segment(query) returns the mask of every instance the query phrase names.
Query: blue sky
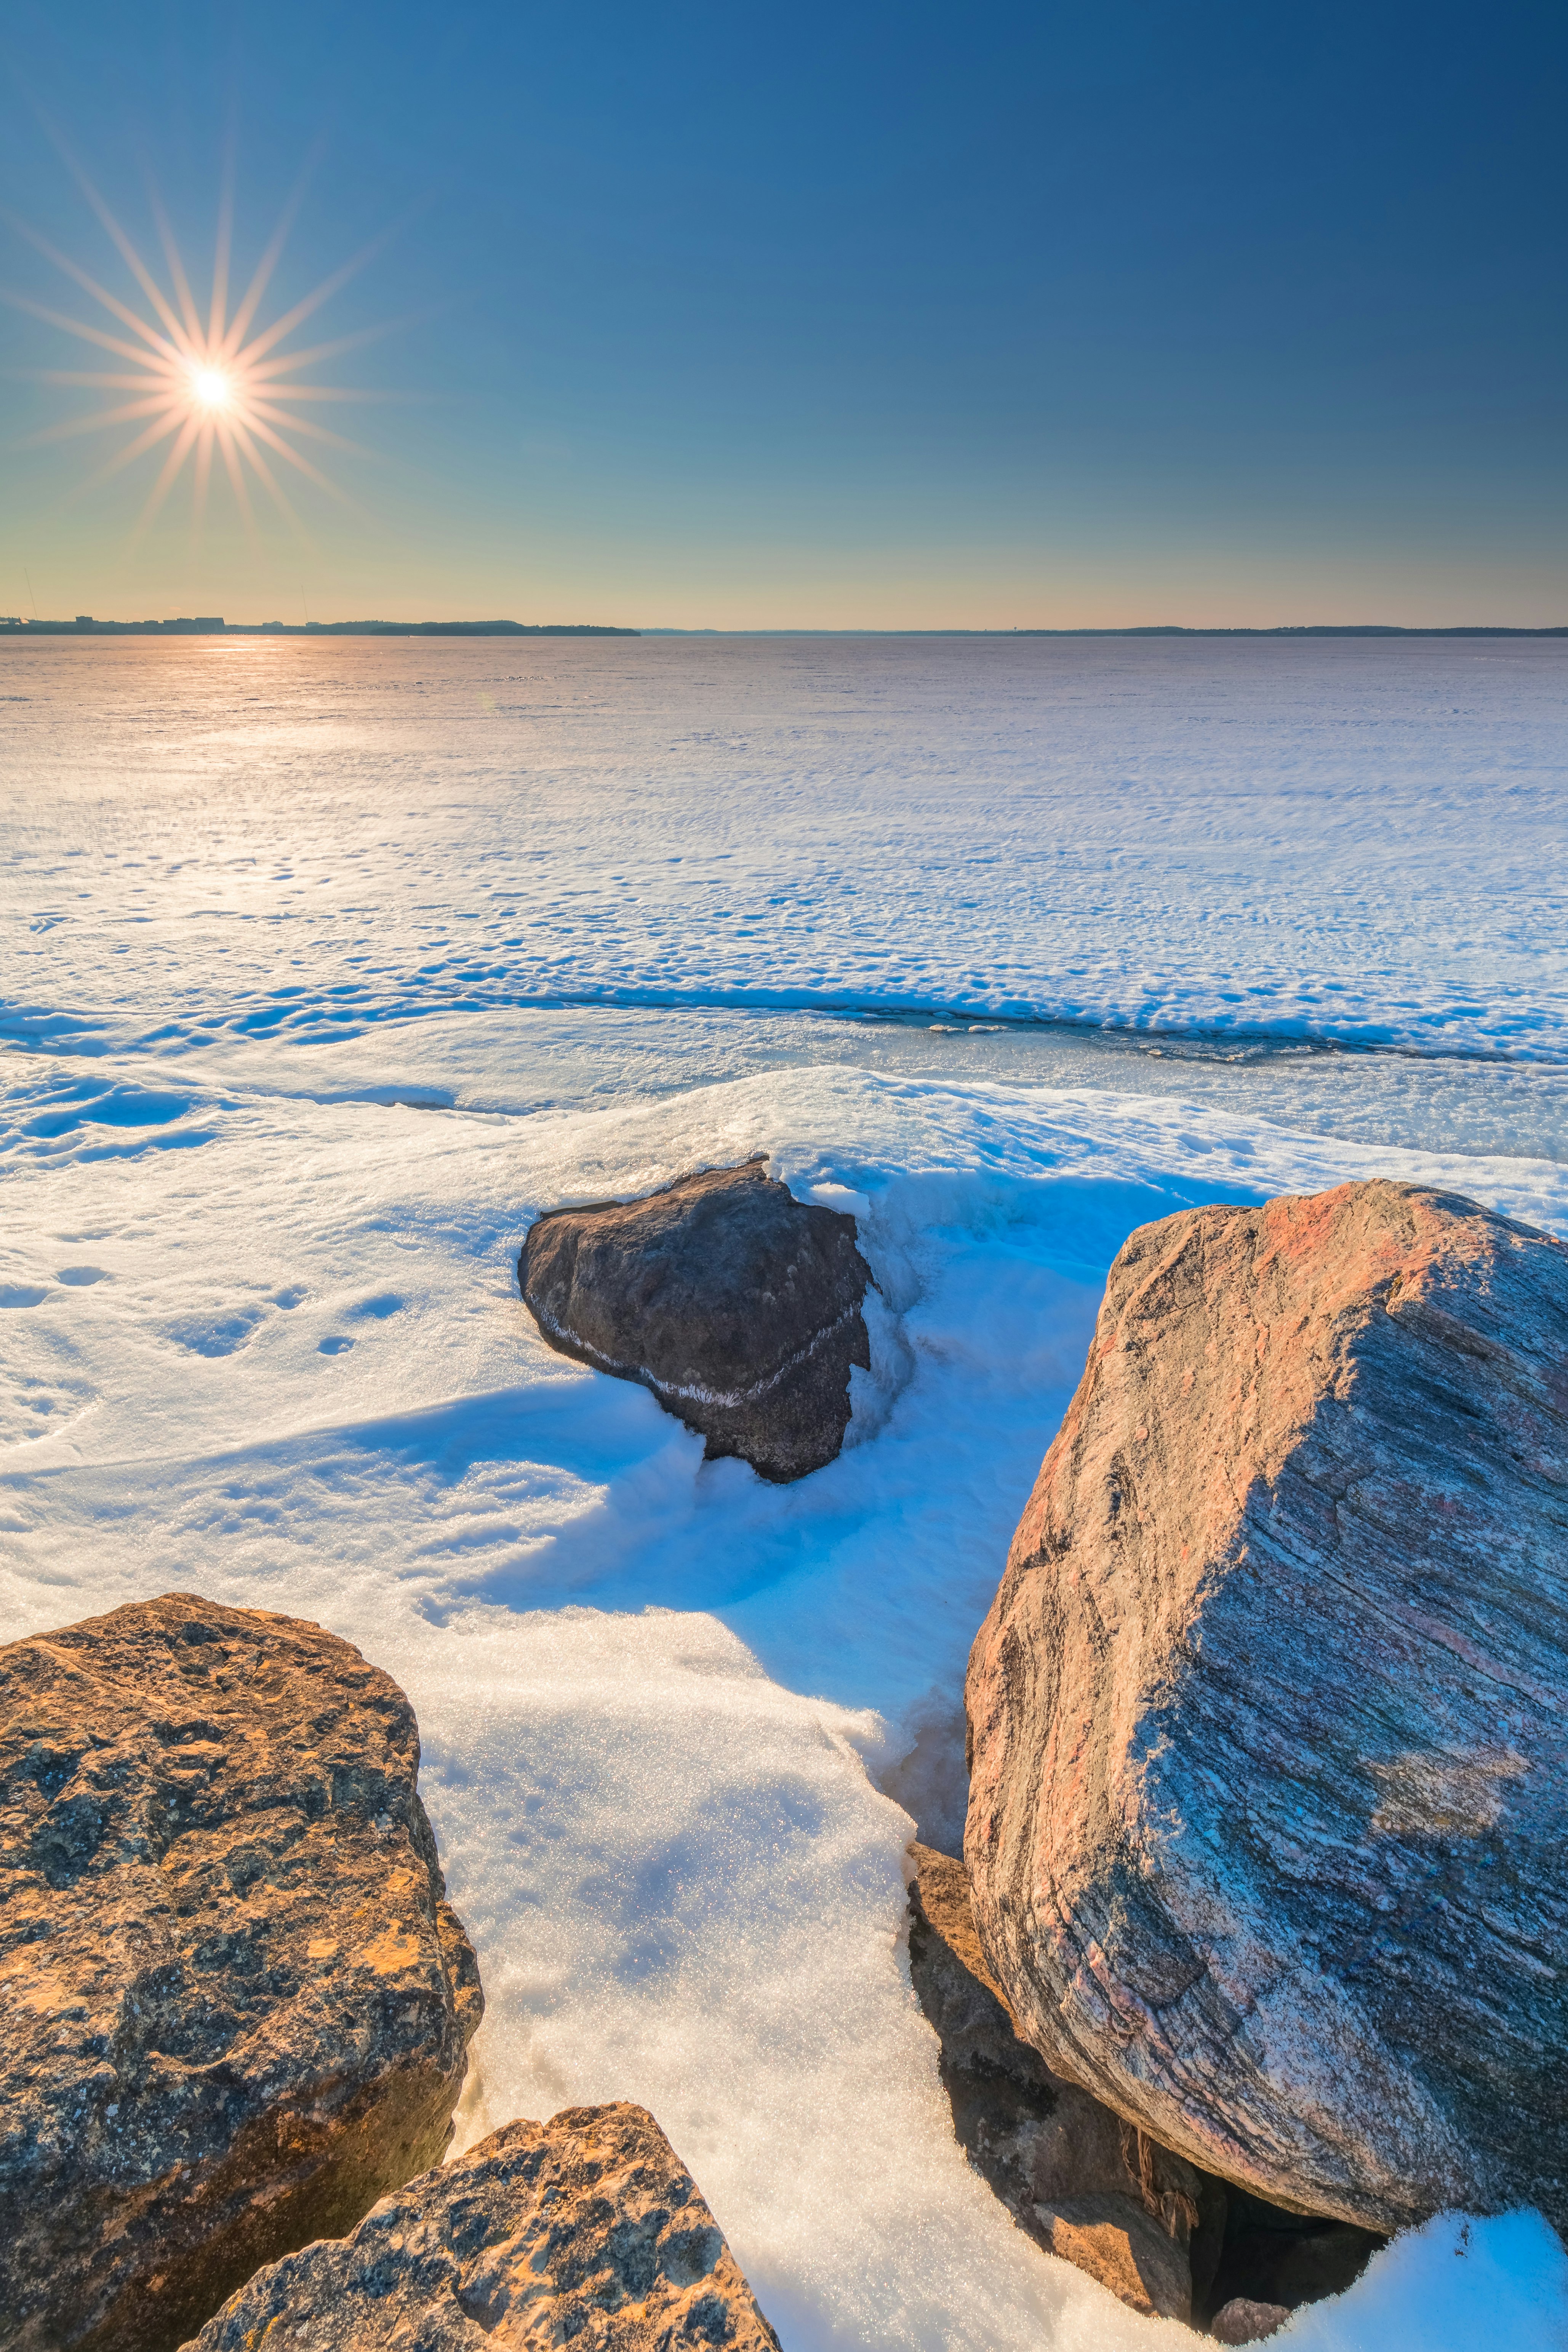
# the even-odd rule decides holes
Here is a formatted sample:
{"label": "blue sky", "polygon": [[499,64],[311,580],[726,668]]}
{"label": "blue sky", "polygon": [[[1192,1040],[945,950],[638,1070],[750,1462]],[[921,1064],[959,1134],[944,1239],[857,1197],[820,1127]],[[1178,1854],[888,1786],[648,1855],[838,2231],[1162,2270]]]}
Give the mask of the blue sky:
{"label": "blue sky", "polygon": [[[300,483],[298,532],[264,507],[249,537],[219,468],[198,536],[188,467],[153,525],[133,537],[158,457],[83,487],[129,431],[35,444],[99,396],[26,374],[107,362],[27,311],[0,310],[0,611],[457,615],[727,626],[1568,620],[1565,425],[1568,16],[1561,6],[1098,5],[1094,7],[460,7],[23,4],[0,39],[0,202],[124,297],[134,284],[48,134],[51,121],[138,245],[155,257],[150,174],[205,299],[226,140],[237,154],[237,277],[247,275],[309,153],[320,154],[262,320],[389,229],[387,243],[297,340],[401,321],[383,339],[313,370],[316,381],[399,396],[319,413],[373,453],[322,460],[353,509]],[[23,236],[0,227],[0,281],[27,299],[110,325]]]}

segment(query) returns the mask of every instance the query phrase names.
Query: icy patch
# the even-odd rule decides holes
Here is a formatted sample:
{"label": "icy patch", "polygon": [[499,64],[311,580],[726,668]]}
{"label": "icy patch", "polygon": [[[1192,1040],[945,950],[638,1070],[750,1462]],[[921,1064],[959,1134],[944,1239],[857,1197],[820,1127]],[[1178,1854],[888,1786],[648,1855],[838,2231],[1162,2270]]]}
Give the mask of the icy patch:
{"label": "icy patch", "polygon": [[1446,2213],[1390,2243],[1348,2294],[1300,2311],[1272,2341],[1297,2352],[1556,2352],[1568,2339],[1568,2259],[1557,2236],[1538,2213],[1515,2212],[1483,2221]]}

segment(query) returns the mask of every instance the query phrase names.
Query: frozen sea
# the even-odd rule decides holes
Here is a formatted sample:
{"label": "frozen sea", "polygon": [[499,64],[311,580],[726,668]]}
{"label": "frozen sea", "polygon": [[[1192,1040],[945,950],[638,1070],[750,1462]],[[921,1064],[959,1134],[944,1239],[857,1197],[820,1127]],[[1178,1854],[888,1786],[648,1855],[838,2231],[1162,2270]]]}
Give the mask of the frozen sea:
{"label": "frozen sea", "polygon": [[[1390,1172],[1438,1181],[1568,1234],[1568,646],[1548,641],[747,640],[0,641],[0,1638],[175,1588],[310,1616],[351,1637],[410,1691],[425,1738],[422,1789],[490,2001],[460,2120],[465,2143],[512,2116],[621,2095],[650,2105],[701,2183],[787,2349],[1188,2346],[1022,2241],[958,2152],[900,1937],[910,1822],[950,1844],[962,1820],[961,1673],[1023,1501],[1079,1374],[1108,1263],[1131,1227],[1178,1208]],[[853,1208],[883,1294],[840,1461],[786,1489],[717,1462],[645,1394],[552,1355],[519,1305],[514,1261],[532,1214],[761,1151],[800,1195]],[[1542,2221],[1433,2222],[1275,2340],[1320,2352],[1568,2344],[1568,2264]]]}

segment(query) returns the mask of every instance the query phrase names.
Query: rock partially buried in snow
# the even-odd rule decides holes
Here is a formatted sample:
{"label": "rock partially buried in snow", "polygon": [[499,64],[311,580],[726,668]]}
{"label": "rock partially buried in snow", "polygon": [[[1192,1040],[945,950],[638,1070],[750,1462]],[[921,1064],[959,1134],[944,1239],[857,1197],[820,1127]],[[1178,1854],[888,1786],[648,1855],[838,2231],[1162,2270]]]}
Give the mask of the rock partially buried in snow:
{"label": "rock partially buried in snow", "polygon": [[798,1202],[758,1160],[692,1175],[647,1198],[549,1212],[531,1225],[518,1265],[521,1294],[549,1344],[583,1362],[647,1386],[665,1407],[706,1437],[708,1458],[739,1454],[770,1480],[789,1481],[824,1465],[838,1454],[850,1414],[850,1368],[869,1369],[869,1342],[862,1307],[871,1272],[858,1249],[855,1220],[839,1212]]}
{"label": "rock partially buried in snow", "polygon": [[418,1734],[407,1698],[349,1643],[301,1621],[173,1594],[0,1648],[0,1994],[5,2004],[0,2054],[0,2341],[49,2352],[162,2352],[189,2336],[256,2267],[315,2236],[338,2234],[443,2150],[482,2001],[474,1954],[445,1896],[432,1834],[417,1794]]}
{"label": "rock partially buried in snow", "polygon": [[1053,2065],[1196,2163],[1284,2204],[1385,2230],[1449,2207],[1484,2212],[1526,2203],[1568,2218],[1568,2123],[1560,2056],[1568,2034],[1568,1893],[1561,1865],[1568,1657],[1568,1251],[1552,1238],[1455,1196],[1382,1181],[1258,1207],[1200,1208],[1135,1232],[1112,1266],[1086,1372],[1020,1524],[1001,1590],[973,1647],[966,1688],[973,1767],[965,1847],[982,1941],[1022,2031]]}
{"label": "rock partially buried in snow", "polygon": [[382,2201],[345,2241],[313,2244],[260,2272],[205,2326],[187,2352],[249,2352],[259,2344],[308,2342],[338,2351],[481,2352],[481,2348],[573,2345],[584,2352],[675,2352],[675,2347],[722,2347],[725,2352],[779,2352],[778,2338],[760,2310],[706,2203],[651,2114],[623,2103],[562,2110],[545,2125],[518,2120]]}
{"label": "rock partially buried in snow", "polygon": [[1263,2340],[1276,2334],[1292,2315],[1288,2306],[1239,2297],[1231,2299],[1216,2313],[1210,2330],[1214,2339],[1226,2346],[1237,2347]]}
{"label": "rock partially buried in snow", "polygon": [[942,2072],[961,2146],[1020,2226],[1047,2251],[1074,2263],[1142,2314],[1187,2319],[1210,2284],[1219,2255],[1226,2218],[1226,2192],[1184,2160],[1152,2146],[1146,2137],[1082,2090],[1052,2075],[1036,2051],[1017,2038],[1002,1992],[978,1946],[963,1863],[919,1843],[911,1847],[910,1978],[942,2048]]}

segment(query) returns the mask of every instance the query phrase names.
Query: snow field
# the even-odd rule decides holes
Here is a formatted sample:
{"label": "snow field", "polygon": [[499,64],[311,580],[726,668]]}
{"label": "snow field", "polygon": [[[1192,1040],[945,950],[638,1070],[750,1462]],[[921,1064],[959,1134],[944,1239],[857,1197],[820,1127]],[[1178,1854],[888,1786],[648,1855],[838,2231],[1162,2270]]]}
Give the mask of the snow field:
{"label": "snow field", "polygon": [[[490,2003],[461,2121],[468,2139],[511,2116],[613,2095],[644,2099],[692,2166],[790,2352],[843,2346],[1120,2348],[1163,2334],[1022,2241],[954,2145],[931,2036],[907,1986],[900,1860],[913,1823],[880,1780],[951,1843],[962,1799],[957,1697],[965,1654],[1045,1445],[1077,1379],[1108,1261],[1131,1225],[1197,1200],[1312,1188],[1375,1167],[1455,1183],[1565,1230],[1568,1171],[1552,1162],[1440,1159],[1271,1130],[1176,1101],[809,1067],[768,1071],[630,1105],[578,1099],[525,1118],[341,1097],[375,1088],[379,1039],[308,1051],[311,1092],[206,1082],[201,1055],[183,1061],[184,1109],[140,1128],[82,1120],[16,1160],[5,1282],[0,1616],[12,1633],[174,1588],[313,1617],[353,1638],[411,1693],[426,1742],[422,1783],[458,1906],[475,1934]],[[781,1490],[720,1462],[639,1391],[545,1350],[516,1297],[515,1255],[530,1214],[547,1202],[631,1191],[762,1148],[799,1192],[855,1209],[882,1293],[846,1454],[817,1476]],[[1542,2224],[1473,2223],[1463,2269],[1441,2231],[1395,2245],[1350,2296],[1296,2323],[1321,2352],[1472,2347],[1479,2306],[1527,2351],[1562,2342],[1563,2255]],[[27,1063],[8,1100],[16,1139],[79,1066]],[[128,1102],[145,1065],[98,1057],[91,1077]]]}
{"label": "snow field", "polygon": [[[902,1854],[913,1823],[951,1847],[963,1813],[961,1675],[1022,1505],[1080,1370],[1108,1264],[1132,1226],[1181,1207],[1390,1173],[1439,1182],[1568,1234],[1568,934],[1563,892],[1568,650],[1557,646],[639,641],[602,644],[50,644],[4,648],[0,854],[0,1640],[174,1588],[314,1618],[355,1641],[410,1692],[426,1741],[422,1787],[489,1993],[461,2131],[582,2099],[643,2098],[691,2164],[789,2351],[1109,2352],[1190,2335],[1143,2321],[1022,2241],[960,2154],[902,1947]],[[853,1209],[880,1286],[844,1455],[787,1489],[718,1462],[647,1396],[545,1349],[516,1296],[515,1255],[538,1208],[623,1193],[762,1150],[799,1194]],[[1560,2352],[1568,2339],[1568,2264],[1537,2217],[1439,2221],[1393,2245],[1347,2298],[1302,2313],[1279,2341],[1325,2352]],[[1168,1031],[1163,1040],[995,1027],[998,1012]],[[1315,1053],[1310,1036],[1395,1043],[1417,1055]],[[921,1026],[824,1019],[822,1007],[925,1015]]]}
{"label": "snow field", "polygon": [[343,1033],[385,1018],[542,1002],[933,1007],[1166,1030],[1305,1035],[1562,1059],[1568,1025],[1568,645],[1552,641],[1269,643],[900,639],[644,641],[593,643],[46,642],[0,646],[0,780],[6,805],[5,1031],[34,1041],[148,1043]]}

